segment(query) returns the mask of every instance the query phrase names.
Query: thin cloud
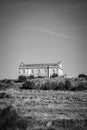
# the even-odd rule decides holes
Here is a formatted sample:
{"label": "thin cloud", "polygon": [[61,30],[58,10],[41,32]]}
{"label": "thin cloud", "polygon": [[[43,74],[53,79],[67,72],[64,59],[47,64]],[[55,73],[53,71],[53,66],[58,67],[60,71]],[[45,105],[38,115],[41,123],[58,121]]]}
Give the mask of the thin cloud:
{"label": "thin cloud", "polygon": [[24,29],[36,30],[39,31],[48,33],[55,36],[58,36],[70,39],[76,39],[76,37],[71,36],[63,34],[64,33],[59,33],[49,30],[40,28],[34,27],[24,27]]}
{"label": "thin cloud", "polygon": [[59,29],[87,29],[87,26],[73,26],[75,27],[71,26],[70,27],[68,26],[61,26],[57,27],[53,28],[55,27],[52,28],[56,30]]}

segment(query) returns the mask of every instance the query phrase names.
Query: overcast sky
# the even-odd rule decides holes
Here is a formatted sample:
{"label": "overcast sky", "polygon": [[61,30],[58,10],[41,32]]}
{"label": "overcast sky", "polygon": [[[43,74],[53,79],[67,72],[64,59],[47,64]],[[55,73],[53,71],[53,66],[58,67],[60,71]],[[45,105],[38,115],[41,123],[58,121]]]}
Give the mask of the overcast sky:
{"label": "overcast sky", "polygon": [[18,74],[18,68],[20,63],[23,62],[27,64],[36,63],[54,63],[60,60],[61,60],[64,70],[64,71],[67,75],[71,77],[76,76],[80,73],[84,73],[87,74],[87,4],[86,0],[0,0],[0,79],[3,78],[17,78]]}

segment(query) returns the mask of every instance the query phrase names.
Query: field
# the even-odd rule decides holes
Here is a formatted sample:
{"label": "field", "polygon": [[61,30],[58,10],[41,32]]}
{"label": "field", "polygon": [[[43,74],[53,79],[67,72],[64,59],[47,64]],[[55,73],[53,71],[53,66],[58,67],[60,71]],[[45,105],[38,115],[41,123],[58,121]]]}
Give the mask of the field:
{"label": "field", "polygon": [[[18,114],[26,123],[26,127],[24,128],[13,128],[16,130],[24,129],[27,130],[86,130],[87,128],[87,90],[83,91],[75,91],[77,92],[69,91],[62,91],[46,90],[48,91],[42,90],[23,90],[19,89],[9,88],[10,89],[2,90],[0,92],[0,110],[2,110],[6,108],[7,107],[12,106]],[[8,127],[8,129],[6,130],[13,130],[13,129]],[[5,130],[1,128],[4,126],[0,125],[2,126],[0,129]],[[0,118],[1,120],[3,117]]]}

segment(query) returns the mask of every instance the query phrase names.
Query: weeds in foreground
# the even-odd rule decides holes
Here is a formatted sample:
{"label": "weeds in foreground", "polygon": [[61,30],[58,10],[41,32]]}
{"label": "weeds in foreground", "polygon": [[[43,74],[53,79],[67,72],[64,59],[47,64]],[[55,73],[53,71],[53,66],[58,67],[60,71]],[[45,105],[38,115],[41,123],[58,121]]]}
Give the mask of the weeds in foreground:
{"label": "weeds in foreground", "polygon": [[15,109],[11,106],[9,106],[5,108],[0,110],[0,130],[17,130],[18,129],[25,130],[27,126],[27,123],[26,119],[18,115],[18,114]]}
{"label": "weeds in foreground", "polygon": [[43,122],[45,121],[40,122],[42,121],[40,121],[38,122],[37,120],[29,117],[20,116],[17,112],[12,106],[9,106],[3,109],[0,109],[0,130],[86,130],[87,128],[87,119],[79,120],[80,119],[72,120],[74,119],[69,120],[65,119],[60,120],[56,119],[58,120],[52,120],[50,124],[48,121]]}

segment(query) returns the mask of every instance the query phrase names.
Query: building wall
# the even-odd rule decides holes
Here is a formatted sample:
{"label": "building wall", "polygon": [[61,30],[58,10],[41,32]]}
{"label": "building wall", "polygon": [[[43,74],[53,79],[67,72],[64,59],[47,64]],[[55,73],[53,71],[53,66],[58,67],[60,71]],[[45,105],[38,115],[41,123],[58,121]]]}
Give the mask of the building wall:
{"label": "building wall", "polygon": [[64,74],[62,69],[58,69],[58,74],[59,76],[63,76]]}
{"label": "building wall", "polygon": [[35,77],[38,76],[48,76],[48,72],[46,68],[45,69],[41,68],[33,69],[35,68],[22,68],[20,69],[19,70],[19,75],[22,75],[27,76],[34,75]]}
{"label": "building wall", "polygon": [[50,68],[49,66],[49,70],[47,69],[30,69],[22,68],[19,70],[19,74],[22,75],[27,76],[34,75],[35,77],[38,76],[46,76],[50,77],[51,76],[55,73],[59,75],[57,76],[62,76],[63,74],[63,70],[57,67],[52,67]]}
{"label": "building wall", "polygon": [[27,76],[30,75],[31,71],[29,68],[28,71]]}
{"label": "building wall", "polygon": [[35,77],[40,76],[44,76],[45,77],[46,76],[50,78],[50,76],[51,76],[55,73],[59,75],[57,76],[63,76],[63,71],[61,61],[60,64],[52,66],[45,67],[41,67],[40,69],[40,66],[32,67],[33,66],[29,67],[24,67],[23,65],[19,67],[19,75],[22,75],[27,76],[34,75]]}
{"label": "building wall", "polygon": [[59,65],[58,74],[59,76],[63,76],[64,74],[63,69],[61,61]]}
{"label": "building wall", "polygon": [[50,66],[49,69],[49,77],[56,73],[57,75],[58,73],[58,66]]}

